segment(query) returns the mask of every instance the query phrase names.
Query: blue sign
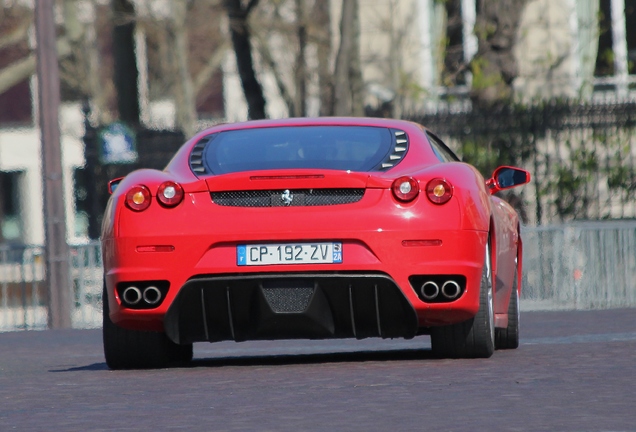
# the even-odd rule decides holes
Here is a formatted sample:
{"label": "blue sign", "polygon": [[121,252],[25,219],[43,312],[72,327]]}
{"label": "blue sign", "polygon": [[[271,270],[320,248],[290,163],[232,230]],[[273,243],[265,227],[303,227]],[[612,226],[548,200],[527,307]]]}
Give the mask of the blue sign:
{"label": "blue sign", "polygon": [[122,164],[137,162],[138,155],[136,147],[135,133],[127,126],[121,122],[114,122],[101,129],[99,133],[99,138],[100,162],[103,164]]}

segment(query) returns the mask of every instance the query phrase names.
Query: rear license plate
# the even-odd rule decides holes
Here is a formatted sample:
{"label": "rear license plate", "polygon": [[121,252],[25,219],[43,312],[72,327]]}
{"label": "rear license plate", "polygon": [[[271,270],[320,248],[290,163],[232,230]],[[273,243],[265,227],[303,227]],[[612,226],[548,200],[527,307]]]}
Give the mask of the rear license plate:
{"label": "rear license plate", "polygon": [[295,243],[273,244],[261,244],[237,245],[237,265],[241,266],[250,265],[298,264],[342,263],[342,243],[338,242],[322,242],[318,243]]}

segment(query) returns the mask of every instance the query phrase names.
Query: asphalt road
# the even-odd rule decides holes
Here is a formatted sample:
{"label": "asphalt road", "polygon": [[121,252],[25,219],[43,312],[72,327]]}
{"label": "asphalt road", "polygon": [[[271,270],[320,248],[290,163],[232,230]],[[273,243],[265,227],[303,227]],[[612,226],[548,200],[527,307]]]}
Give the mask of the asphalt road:
{"label": "asphalt road", "polygon": [[427,336],[408,341],[388,340],[301,341],[203,344],[195,345],[195,360],[190,368],[139,371],[108,371],[103,359],[100,331],[82,330],[0,333],[0,431],[190,430],[195,431],[248,430],[265,431],[328,430],[401,431],[406,430],[481,431],[487,429],[497,431],[636,431],[636,310],[620,310],[573,312],[528,312],[522,314],[522,344],[518,350],[496,352],[492,358],[483,360],[433,360]]}

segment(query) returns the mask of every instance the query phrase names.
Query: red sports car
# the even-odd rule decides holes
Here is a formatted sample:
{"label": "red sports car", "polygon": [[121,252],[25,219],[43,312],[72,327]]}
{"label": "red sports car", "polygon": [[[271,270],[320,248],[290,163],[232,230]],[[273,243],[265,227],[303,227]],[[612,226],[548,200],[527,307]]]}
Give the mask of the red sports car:
{"label": "red sports car", "polygon": [[522,246],[517,213],[493,193],[529,182],[530,173],[514,167],[499,167],[487,181],[473,166],[463,163],[437,136],[418,124],[395,120],[364,118],[303,118],[226,124],[207,129],[186,142],[163,171],[141,169],[110,183],[112,194],[104,216],[102,243],[105,274],[103,339],[106,362],[111,369],[157,367],[190,361],[194,341],[351,338],[407,338],[430,333],[433,353],[441,357],[490,357],[496,348],[516,348],[518,344]]}

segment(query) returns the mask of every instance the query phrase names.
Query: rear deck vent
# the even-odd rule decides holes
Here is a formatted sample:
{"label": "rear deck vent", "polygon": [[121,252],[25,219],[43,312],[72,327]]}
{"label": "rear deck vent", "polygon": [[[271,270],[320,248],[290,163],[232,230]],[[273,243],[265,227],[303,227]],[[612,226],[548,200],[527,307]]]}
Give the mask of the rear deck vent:
{"label": "rear deck vent", "polygon": [[203,162],[203,154],[205,147],[210,140],[204,138],[195,145],[190,155],[190,166],[192,171],[197,175],[204,175],[208,173]]}
{"label": "rear deck vent", "polygon": [[402,160],[406,153],[408,149],[409,144],[408,139],[408,135],[404,131],[395,129],[391,129],[393,136],[393,150],[381,164],[379,168],[381,170],[386,170],[391,168],[396,165]]}

